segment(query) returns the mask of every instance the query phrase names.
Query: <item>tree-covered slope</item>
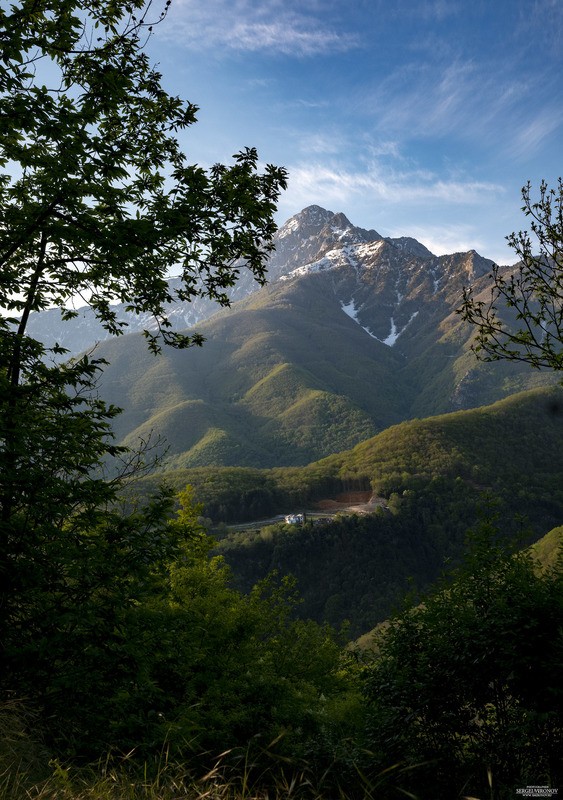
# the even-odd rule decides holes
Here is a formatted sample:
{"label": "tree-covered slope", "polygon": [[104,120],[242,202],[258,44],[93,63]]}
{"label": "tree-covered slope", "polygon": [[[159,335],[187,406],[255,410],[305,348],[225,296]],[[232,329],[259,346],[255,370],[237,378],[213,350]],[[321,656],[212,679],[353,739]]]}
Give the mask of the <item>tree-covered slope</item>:
{"label": "tree-covered slope", "polygon": [[166,437],[169,445],[168,465],[176,467],[213,464],[267,466],[301,464],[353,445],[408,414],[403,401],[405,393],[401,380],[390,382],[389,375],[398,372],[401,360],[391,349],[369,337],[341,311],[333,297],[311,290],[309,281],[286,287],[282,295],[272,288],[198,328],[207,339],[204,347],[181,352],[167,351],[156,359],[145,353],[143,338],[135,336],[101,345],[100,354],[109,361],[101,386],[104,397],[125,409],[115,425],[116,435],[130,445],[154,430]]}
{"label": "tree-covered slope", "polygon": [[[233,531],[222,538],[219,548],[232,567],[236,584],[245,589],[273,569],[296,575],[304,599],[301,614],[336,623],[349,618],[354,635],[369,629],[388,614],[412,584],[422,590],[435,580],[448,559],[459,559],[466,531],[488,507],[492,497],[502,532],[521,531],[523,544],[537,540],[563,519],[563,390],[555,388],[528,391],[486,407],[397,424],[348,451],[299,468],[263,470],[236,468],[205,468],[165,473],[168,480],[179,487],[190,482],[213,523],[249,520],[315,508],[315,504],[352,489],[369,489],[382,498],[378,512],[367,515],[343,516],[326,523],[301,527],[263,524],[245,532]],[[144,487],[157,481],[152,476]]]}
{"label": "tree-covered slope", "polygon": [[399,421],[487,403],[523,389],[554,380],[550,373],[531,373],[523,366],[508,364],[479,364],[470,349],[472,331],[454,312],[466,279],[481,285],[486,279],[476,254],[459,254],[436,263],[411,254],[407,256],[390,243],[380,241],[356,245],[355,256],[364,258],[360,269],[349,250],[336,250],[308,270],[302,270],[260,291],[197,327],[206,340],[203,348],[163,353],[156,359],[145,351],[142,337],[134,335],[101,344],[98,353],[108,361],[101,388],[104,398],[125,409],[115,426],[116,437],[132,446],[153,431],[167,440],[167,469],[211,465],[267,467],[301,465],[347,449]]}
{"label": "tree-covered slope", "polygon": [[532,545],[531,550],[533,556],[540,564],[541,570],[545,570],[554,567],[562,557],[563,551],[563,526],[558,526],[549,532],[538,541]]}

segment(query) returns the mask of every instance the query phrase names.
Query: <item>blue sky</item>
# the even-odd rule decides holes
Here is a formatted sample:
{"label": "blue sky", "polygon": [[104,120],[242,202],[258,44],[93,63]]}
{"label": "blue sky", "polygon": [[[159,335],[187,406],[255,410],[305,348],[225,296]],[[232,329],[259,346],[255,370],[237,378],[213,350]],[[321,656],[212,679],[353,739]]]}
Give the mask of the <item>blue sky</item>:
{"label": "blue sky", "polygon": [[563,4],[562,0],[354,0],[174,0],[166,20],[157,29],[148,46],[152,59],[159,62],[166,88],[199,106],[198,123],[181,136],[190,161],[206,165],[225,160],[245,146],[257,146],[262,161],[285,166],[289,171],[289,187],[279,203],[278,223],[313,203],[346,214],[353,223],[388,236],[413,235],[437,254],[472,249],[503,264],[516,261],[503,237],[527,225],[521,210],[520,188],[529,180],[536,186],[543,177],[552,185],[563,172]]}

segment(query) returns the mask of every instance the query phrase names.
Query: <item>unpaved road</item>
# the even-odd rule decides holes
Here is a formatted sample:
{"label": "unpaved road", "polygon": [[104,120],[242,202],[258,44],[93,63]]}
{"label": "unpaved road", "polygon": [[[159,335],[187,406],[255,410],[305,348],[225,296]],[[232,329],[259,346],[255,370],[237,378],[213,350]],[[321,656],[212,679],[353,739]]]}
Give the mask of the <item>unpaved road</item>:
{"label": "unpaved road", "polygon": [[[313,520],[321,518],[332,518],[340,514],[369,514],[375,512],[378,507],[386,507],[387,502],[386,498],[378,497],[368,491],[366,492],[348,492],[337,495],[332,498],[327,498],[313,503],[310,509],[300,509],[296,508],[289,512],[293,514],[304,513],[308,519]],[[285,516],[281,514],[270,518],[227,526],[230,531],[258,530],[263,527],[284,522]]]}

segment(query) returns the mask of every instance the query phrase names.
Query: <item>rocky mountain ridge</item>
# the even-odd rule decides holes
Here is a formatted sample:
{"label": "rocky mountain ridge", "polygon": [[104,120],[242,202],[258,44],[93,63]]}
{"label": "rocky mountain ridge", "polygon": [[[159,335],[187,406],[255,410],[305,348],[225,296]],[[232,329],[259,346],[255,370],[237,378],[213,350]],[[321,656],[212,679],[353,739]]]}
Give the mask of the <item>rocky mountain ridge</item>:
{"label": "rocky mountain ridge", "polygon": [[164,463],[166,469],[213,465],[267,467],[302,465],[352,447],[400,421],[484,405],[526,389],[552,382],[554,376],[511,363],[485,364],[478,362],[470,346],[475,331],[456,314],[466,285],[471,284],[477,297],[488,290],[492,263],[473,251],[436,257],[412,238],[388,239],[375,232],[356,228],[343,216],[313,205],[289,220],[277,233],[277,250],[269,262],[270,283],[257,291],[245,273],[236,291],[244,297],[214,315],[197,302],[172,308],[174,324],[181,328],[201,313],[196,329],[205,339],[204,347],[178,351],[166,347],[157,359],[147,351],[145,338],[135,333],[101,342],[95,353],[109,362],[101,378],[100,391],[106,400],[124,409],[114,424],[117,440],[133,446],[158,434],[168,443]]}
{"label": "rocky mountain ridge", "polygon": [[[382,322],[376,326],[384,341],[399,324],[405,325],[406,309],[397,310],[416,279],[416,272],[426,269],[435,289],[461,270],[467,283],[491,270],[492,263],[474,252],[437,257],[416,240],[408,237],[384,238],[374,230],[366,230],[352,225],[344,214],[331,212],[313,204],[289,219],[275,234],[276,248],[268,263],[268,284],[281,280],[290,280],[309,273],[350,266],[358,276],[358,269],[379,269],[379,280],[367,282],[377,291],[384,291],[390,329],[385,337],[382,331]],[[31,315],[28,330],[30,335],[44,342],[48,347],[58,343],[67,349],[71,356],[87,350],[109,337],[89,307],[81,307],[75,319],[63,322],[58,309],[52,309]],[[208,298],[196,297],[190,303],[178,301],[169,304],[166,310],[175,331],[190,328],[222,311],[220,307]],[[231,303],[244,299],[261,288],[241,263],[238,282],[227,293]],[[127,323],[127,333],[155,329],[155,321],[148,315],[135,315],[127,311],[125,304],[117,304],[118,319]],[[353,303],[358,321],[370,315],[368,299]],[[394,277],[396,295],[395,302],[384,278],[386,272]],[[174,298],[178,285],[178,278],[170,280],[170,294]],[[349,307],[353,300],[352,295],[343,305]],[[393,315],[393,311],[397,311],[397,321]]]}

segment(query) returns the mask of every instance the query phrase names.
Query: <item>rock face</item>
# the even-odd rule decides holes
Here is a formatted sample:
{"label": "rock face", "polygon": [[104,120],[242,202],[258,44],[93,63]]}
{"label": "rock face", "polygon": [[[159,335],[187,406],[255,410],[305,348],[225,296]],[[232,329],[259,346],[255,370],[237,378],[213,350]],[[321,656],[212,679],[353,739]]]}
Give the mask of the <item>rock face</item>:
{"label": "rock face", "polygon": [[[269,263],[269,284],[261,289],[242,268],[240,281],[232,295],[233,307],[217,312],[217,306],[205,300],[171,305],[170,316],[177,330],[195,325],[206,340],[204,347],[180,351],[167,349],[156,359],[147,352],[144,337],[131,335],[101,342],[95,353],[109,361],[100,390],[108,400],[125,409],[114,425],[117,438],[131,445],[155,432],[168,440],[167,464],[172,468],[213,464],[260,466],[303,464],[350,447],[399,421],[482,405],[553,379],[550,375],[534,373],[524,365],[478,363],[470,348],[473,331],[455,312],[461,303],[463,286],[472,285],[477,294],[487,289],[492,263],[472,251],[436,257],[413,238],[392,239],[353,226],[346,217],[312,205],[290,219],[276,234],[277,248]],[[31,330],[48,344],[56,340],[73,352],[87,349],[104,336],[87,309],[77,321],[62,324],[53,311],[35,315]],[[135,332],[151,323],[121,312]]]}

